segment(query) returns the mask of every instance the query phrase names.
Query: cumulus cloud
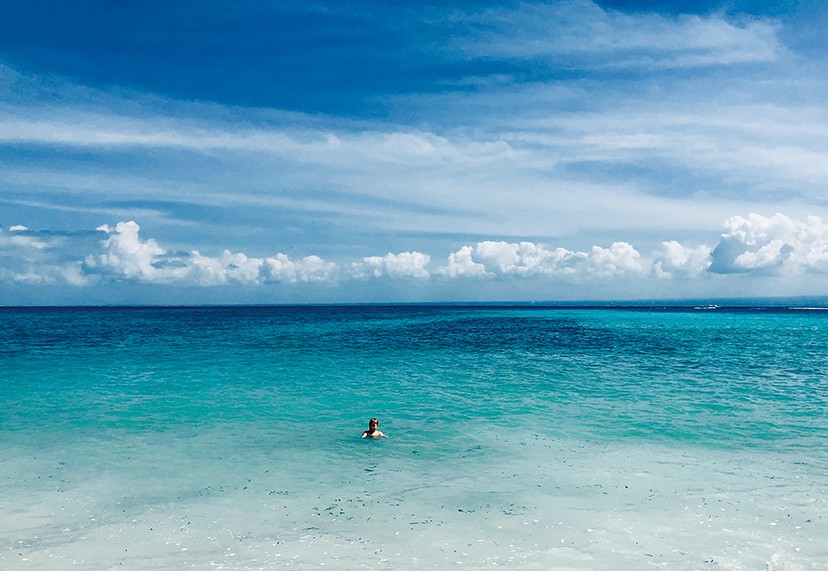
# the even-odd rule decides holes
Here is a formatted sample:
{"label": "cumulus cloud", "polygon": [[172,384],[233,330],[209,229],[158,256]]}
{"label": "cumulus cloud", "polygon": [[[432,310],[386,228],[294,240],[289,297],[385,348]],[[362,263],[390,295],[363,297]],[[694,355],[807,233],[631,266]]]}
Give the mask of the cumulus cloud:
{"label": "cumulus cloud", "polygon": [[711,250],[710,246],[702,245],[694,248],[685,246],[676,241],[662,242],[662,250],[656,257],[653,263],[653,270],[656,275],[663,278],[669,278],[677,276],[697,277],[706,272],[711,264]]}
{"label": "cumulus cloud", "polygon": [[184,267],[188,269],[189,276],[196,284],[205,286],[222,285],[232,281],[244,284],[253,284],[260,283],[260,272],[264,262],[260,259],[250,258],[242,253],[233,253],[225,249],[220,256],[216,257],[205,256],[194,250],[185,262]]}
{"label": "cumulus cloud", "polygon": [[168,283],[184,276],[188,272],[184,265],[173,264],[165,256],[167,252],[154,239],[142,240],[139,235],[140,227],[135,221],[118,222],[113,228],[105,224],[96,229],[107,234],[107,238],[102,241],[104,252],[95,256],[87,256],[85,266],[93,273],[108,274],[150,283]]}
{"label": "cumulus cloud", "polygon": [[446,266],[438,270],[438,274],[452,278],[464,276],[477,276],[490,275],[484,264],[474,261],[474,249],[470,246],[463,246],[456,252],[449,255],[448,262]]}
{"label": "cumulus cloud", "polygon": [[368,277],[381,278],[381,277],[426,279],[431,276],[426,267],[430,261],[430,256],[416,251],[402,252],[397,254],[389,253],[384,256],[376,256],[366,257],[360,262],[351,265],[351,275],[356,278],[361,279]]}
{"label": "cumulus cloud", "polygon": [[642,264],[640,253],[628,243],[622,242],[615,242],[607,249],[597,246],[593,246],[587,258],[589,273],[607,279],[644,273],[645,269]]}
{"label": "cumulus cloud", "polygon": [[312,255],[295,261],[290,259],[287,255],[280,253],[275,256],[263,259],[262,275],[264,282],[307,283],[323,283],[334,279],[337,269],[337,265],[331,262],[327,262],[318,256]]}
{"label": "cumulus cloud", "polygon": [[735,216],[726,220],[720,242],[712,253],[711,271],[722,274],[751,272],[772,273],[828,272],[828,226],[817,216],[808,216],[805,221],[796,220],[779,213],[769,217],[751,212],[747,217]]}
{"label": "cumulus cloud", "polygon": [[258,258],[225,250],[218,256],[206,256],[195,250],[187,254],[171,254],[153,239],[144,240],[139,236],[140,226],[133,221],[117,223],[114,227],[103,225],[97,229],[108,236],[101,242],[103,253],[87,256],[84,266],[86,272],[115,279],[132,280],[147,283],[165,284],[176,283],[204,286],[214,286],[234,283],[250,285],[277,282],[289,283],[329,281],[335,277],[336,265],[317,256],[308,256],[300,260],[291,260],[287,255],[279,253],[272,257]]}
{"label": "cumulus cloud", "polygon": [[587,252],[571,251],[560,247],[552,249],[527,241],[516,243],[501,241],[482,241],[473,246],[465,246],[450,255],[446,266],[439,270],[439,274],[450,277],[495,275],[532,277],[537,276],[612,279],[612,278],[643,274],[646,270],[639,253],[629,244],[622,242],[613,243],[609,248],[594,246]]}

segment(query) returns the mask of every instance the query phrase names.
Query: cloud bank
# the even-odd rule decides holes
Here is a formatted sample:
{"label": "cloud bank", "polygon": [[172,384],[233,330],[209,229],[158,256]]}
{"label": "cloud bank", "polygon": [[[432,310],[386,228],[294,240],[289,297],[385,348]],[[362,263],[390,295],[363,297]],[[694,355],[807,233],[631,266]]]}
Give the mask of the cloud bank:
{"label": "cloud bank", "polygon": [[162,284],[176,283],[200,286],[214,286],[232,283],[245,284],[325,282],[335,279],[336,265],[313,255],[292,261],[286,254],[278,253],[271,257],[257,258],[225,250],[218,256],[206,256],[195,250],[188,253],[172,253],[163,248],[153,239],[144,240],[139,236],[140,227],[135,221],[118,222],[114,227],[103,225],[96,229],[107,236],[101,241],[102,252],[86,256],[83,263],[84,271],[92,278],[134,281],[145,283]]}
{"label": "cloud bank", "polygon": [[[17,225],[0,232],[0,254],[3,260],[0,281],[31,284],[66,284],[80,287],[107,282],[208,287],[232,285],[253,286],[319,284],[339,285],[358,281],[395,280],[433,281],[538,279],[566,283],[611,283],[621,280],[700,280],[709,276],[733,274],[785,275],[828,274],[828,226],[817,216],[799,220],[777,213],[770,217],[754,213],[725,219],[720,239],[716,245],[686,245],[674,240],[663,241],[659,250],[642,254],[631,244],[621,241],[580,251],[530,242],[482,241],[461,246],[441,262],[433,263],[431,254],[413,251],[367,256],[358,261],[328,261],[315,254],[293,259],[283,252],[261,258],[227,250],[212,256],[196,250],[177,252],[168,250],[152,238],[141,237],[139,223],[124,220],[112,226],[105,224],[97,228],[92,241],[86,233],[81,240],[69,235],[59,236]],[[71,250],[82,246],[95,250],[84,253]]]}

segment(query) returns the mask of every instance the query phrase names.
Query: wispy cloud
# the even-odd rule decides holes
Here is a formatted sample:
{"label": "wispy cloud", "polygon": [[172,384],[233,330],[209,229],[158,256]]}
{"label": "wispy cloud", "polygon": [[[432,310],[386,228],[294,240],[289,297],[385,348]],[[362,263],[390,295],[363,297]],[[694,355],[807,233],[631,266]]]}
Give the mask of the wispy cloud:
{"label": "wispy cloud", "polygon": [[[756,207],[803,211],[796,201],[820,199],[828,177],[828,139],[817,127],[828,115],[825,109],[710,104],[688,109],[604,110],[587,113],[558,113],[532,122],[515,114],[501,130],[482,132],[453,130],[437,133],[409,128],[394,131],[365,124],[361,130],[290,126],[238,127],[216,119],[84,114],[73,119],[73,108],[66,108],[62,118],[27,119],[0,115],[0,140],[10,144],[81,146],[100,156],[97,175],[48,163],[37,169],[12,164],[0,176],[12,188],[27,189],[48,186],[58,195],[83,193],[86,203],[74,197],[69,203],[8,197],[9,202],[34,208],[72,210],[111,217],[159,218],[165,215],[139,207],[101,205],[103,198],[137,200],[175,199],[181,203],[220,207],[248,205],[336,215],[341,220],[368,220],[378,231],[392,228],[410,231],[550,235],[571,235],[579,227],[622,227],[654,230],[683,224],[713,229],[715,222],[746,199]],[[134,160],[164,152],[169,165],[123,173],[108,167],[112,158],[137,147],[144,150]],[[589,216],[596,203],[610,216]],[[369,211],[353,197],[373,198]]]}
{"label": "wispy cloud", "polygon": [[478,12],[455,12],[452,19],[468,31],[455,38],[456,44],[465,53],[473,57],[528,58],[553,59],[567,69],[664,69],[737,64],[775,61],[784,50],[777,38],[778,25],[771,20],[743,19],[737,22],[716,14],[708,16],[690,15],[667,16],[653,13],[630,14],[601,8],[598,4],[587,0],[574,0],[548,3],[521,3],[514,7],[489,8]]}

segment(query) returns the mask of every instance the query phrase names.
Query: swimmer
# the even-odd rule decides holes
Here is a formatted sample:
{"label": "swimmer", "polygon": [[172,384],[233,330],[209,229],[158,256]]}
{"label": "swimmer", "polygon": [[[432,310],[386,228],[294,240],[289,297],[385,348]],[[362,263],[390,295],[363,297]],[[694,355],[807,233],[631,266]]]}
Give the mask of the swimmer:
{"label": "swimmer", "polygon": [[362,438],[384,438],[386,437],[382,432],[378,430],[378,425],[379,423],[377,418],[371,418],[369,421],[369,429],[363,432]]}

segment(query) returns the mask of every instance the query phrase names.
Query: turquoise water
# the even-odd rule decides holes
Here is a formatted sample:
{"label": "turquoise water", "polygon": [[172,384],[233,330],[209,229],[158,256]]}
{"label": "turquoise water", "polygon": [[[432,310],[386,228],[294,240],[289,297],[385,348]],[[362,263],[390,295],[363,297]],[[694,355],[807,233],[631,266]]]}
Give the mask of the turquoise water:
{"label": "turquoise water", "polygon": [[[684,310],[445,307],[257,307],[243,308],[4,309],[0,326],[0,455],[0,568],[5,569],[272,569],[279,568],[636,569],[654,565],[677,569],[828,569],[828,312],[817,310]],[[374,415],[389,439],[363,442],[359,437]]]}

